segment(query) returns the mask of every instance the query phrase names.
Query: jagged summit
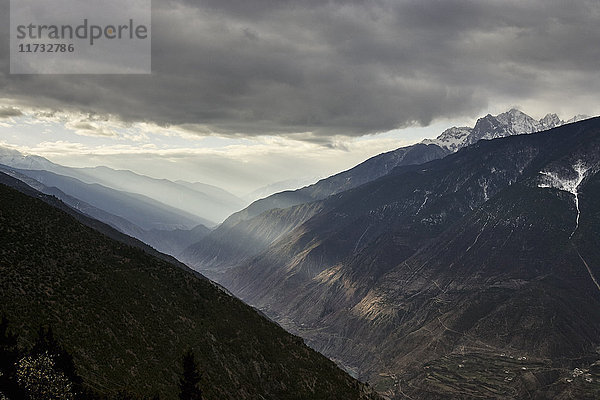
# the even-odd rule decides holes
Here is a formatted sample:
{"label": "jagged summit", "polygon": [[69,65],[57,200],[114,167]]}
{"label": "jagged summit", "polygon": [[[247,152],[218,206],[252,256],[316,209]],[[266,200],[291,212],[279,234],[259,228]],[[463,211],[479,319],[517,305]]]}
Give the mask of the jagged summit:
{"label": "jagged summit", "polygon": [[558,116],[556,116],[558,115],[553,113],[551,114],[549,113],[539,121],[545,130],[546,129],[550,129],[554,127],[558,126],[562,124],[562,122]]}
{"label": "jagged summit", "polygon": [[422,142],[425,144],[435,144],[450,151],[455,152],[462,148],[475,143],[482,139],[491,139],[513,135],[533,133],[550,129],[569,123],[580,121],[590,117],[583,115],[578,115],[565,122],[559,118],[556,114],[548,114],[540,120],[536,120],[516,108],[513,108],[508,111],[494,116],[490,114],[478,119],[474,127],[453,127],[446,130],[439,136],[435,140],[427,139]]}

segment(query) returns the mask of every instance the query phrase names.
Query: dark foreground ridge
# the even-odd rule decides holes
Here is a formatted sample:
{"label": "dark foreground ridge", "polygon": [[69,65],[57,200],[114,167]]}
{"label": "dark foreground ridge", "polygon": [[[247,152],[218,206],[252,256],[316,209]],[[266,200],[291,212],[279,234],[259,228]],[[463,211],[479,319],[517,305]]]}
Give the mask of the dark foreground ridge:
{"label": "dark foreground ridge", "polygon": [[150,255],[139,249],[112,239],[84,225],[65,212],[0,183],[0,313],[6,315],[26,348],[32,344],[39,326],[52,326],[56,336],[74,358],[76,368],[85,385],[110,396],[121,390],[147,396],[157,393],[164,399],[176,399],[181,358],[188,348],[194,351],[202,375],[201,384],[205,399],[369,399],[365,387],[342,371],[332,362],[304,345],[302,339],[291,335],[210,282],[166,261]]}

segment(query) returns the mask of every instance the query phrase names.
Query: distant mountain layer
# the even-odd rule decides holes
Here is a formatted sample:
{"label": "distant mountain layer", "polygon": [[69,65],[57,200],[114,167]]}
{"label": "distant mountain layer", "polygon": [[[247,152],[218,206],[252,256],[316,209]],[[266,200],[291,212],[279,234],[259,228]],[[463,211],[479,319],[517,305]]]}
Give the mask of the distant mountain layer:
{"label": "distant mountain layer", "polygon": [[206,221],[208,226],[212,226],[223,221],[226,217],[248,205],[245,201],[222,189],[214,186],[201,183],[191,183],[183,181],[173,182],[169,180],[152,178],[134,173],[126,170],[116,170],[106,167],[97,167],[93,168],[79,168],[70,170],[68,175],[89,183],[97,183],[118,190],[140,194],[202,218]]}
{"label": "distant mountain layer", "polygon": [[96,208],[131,222],[142,229],[160,229],[169,230],[181,228],[188,229],[209,222],[196,216],[144,196],[133,193],[120,191],[97,184],[88,184],[71,177],[59,175],[48,171],[14,169],[17,173],[33,179],[46,187],[53,187],[70,196]]}
{"label": "distant mountain layer", "polygon": [[53,163],[42,157],[22,154],[17,151],[0,147],[0,163],[15,169],[45,171],[72,178],[88,184],[99,184],[105,187],[120,191],[141,195],[180,210],[187,214],[191,214],[201,219],[205,225],[212,226],[222,221],[231,214],[243,208],[247,203],[230,193],[217,187],[200,183],[191,183],[182,181],[174,182],[164,179],[157,179],[137,174],[131,171],[123,170],[116,170],[105,167],[83,168],[74,168],[66,167]]}
{"label": "distant mountain layer", "polygon": [[[289,334],[205,279],[200,279],[191,272],[112,239],[79,223],[74,217],[37,199],[0,184],[0,313],[6,315],[24,340],[31,342],[39,325],[52,325],[57,336],[74,356],[77,369],[86,384],[109,395],[125,388],[137,394],[152,395],[159,392],[164,399],[176,399],[180,359],[188,348],[195,352],[202,375],[202,389],[206,398],[236,399],[366,399],[375,397],[366,393],[367,389],[344,373],[330,361],[305,346],[300,339]],[[1,179],[8,183],[12,178],[2,174]],[[23,185],[13,179],[13,186]]]}
{"label": "distant mountain layer", "polygon": [[600,359],[600,251],[600,125],[600,117],[538,133],[481,141],[447,157],[424,164],[397,167],[386,176],[326,199],[282,210],[272,210],[243,223],[247,226],[293,220],[292,215],[301,216],[301,223],[283,223],[287,229],[260,252],[240,257],[226,268],[212,260],[200,259],[199,269],[209,266],[208,273],[245,301],[259,308],[287,329],[306,338],[309,344],[395,399],[407,394],[416,398],[559,398],[571,394],[580,399],[600,396],[600,374],[573,379],[573,368],[595,370],[590,366]]}

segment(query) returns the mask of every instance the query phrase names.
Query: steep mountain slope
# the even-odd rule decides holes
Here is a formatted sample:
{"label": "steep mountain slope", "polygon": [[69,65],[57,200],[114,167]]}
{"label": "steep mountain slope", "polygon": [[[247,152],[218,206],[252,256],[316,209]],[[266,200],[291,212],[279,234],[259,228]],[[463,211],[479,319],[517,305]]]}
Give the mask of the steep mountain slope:
{"label": "steep mountain slope", "polygon": [[[393,391],[400,373],[461,351],[487,357],[503,353],[532,355],[545,369],[556,369],[560,376],[568,366],[567,358],[594,357],[600,331],[599,292],[594,280],[598,273],[598,204],[591,202],[585,212],[583,194],[594,189],[600,164],[600,118],[596,118],[536,134],[480,142],[443,159],[417,166],[397,167],[390,175],[312,205],[320,211],[272,244],[267,250],[217,277],[224,286],[289,329],[307,339],[310,344],[360,376],[378,383],[380,388]],[[478,392],[482,396],[497,396],[513,389],[506,381],[494,393]],[[418,379],[405,376],[414,391],[424,390]]]}
{"label": "steep mountain slope", "polygon": [[[238,270],[232,270],[228,275],[231,279],[221,281],[245,299],[262,306],[263,300],[277,293],[290,294],[290,288],[280,287],[274,291],[273,282],[290,284],[297,281],[313,277],[346,258],[358,253],[376,240],[386,243],[392,240],[396,242],[395,251],[409,256],[429,240],[433,239],[465,215],[492,197],[500,190],[516,181],[527,167],[539,157],[540,151],[551,143],[544,134],[528,136],[521,136],[514,140],[499,142],[482,142],[454,155],[424,165],[401,167],[389,175],[355,189],[329,198],[319,203],[313,203],[312,207],[320,206],[321,211],[293,231],[281,238],[266,251],[245,264]],[[273,303],[288,305],[295,308],[288,300],[272,299]],[[561,142],[560,135],[554,135],[555,141]]]}
{"label": "steep mountain slope", "polygon": [[57,335],[74,356],[78,370],[88,385],[109,394],[125,388],[140,394],[160,393],[166,399],[175,399],[179,358],[189,347],[195,351],[203,374],[203,387],[206,399],[292,399],[369,398],[362,386],[341,371],[331,362],[303,345],[300,339],[292,336],[205,279],[200,279],[190,272],[109,238],[81,224],[74,218],[36,198],[29,197],[4,185],[0,185],[0,313],[6,314],[21,336],[30,341],[40,324],[51,324]]}
{"label": "steep mountain slope", "polygon": [[17,151],[0,147],[0,163],[16,169],[46,171],[73,178],[88,184],[98,184],[115,190],[139,194],[204,219],[206,225],[211,226],[220,222],[232,213],[241,210],[247,203],[221,188],[200,183],[178,182],[173,182],[166,179],[155,179],[125,170],[115,170],[107,167],[77,168],[66,167],[53,163],[42,157],[30,155],[24,155]]}
{"label": "steep mountain slope", "polygon": [[[574,398],[596,398],[600,393],[599,376],[570,385],[567,381],[576,367],[583,369],[599,359],[598,346],[600,342],[600,288],[595,277],[600,273],[598,252],[600,204],[595,199],[600,181],[600,176],[595,172],[580,188],[582,197],[593,201],[582,203],[583,217],[575,236],[571,237],[577,214],[572,196],[556,190],[547,190],[536,186],[537,179],[532,177],[505,190],[431,244],[385,274],[347,316],[363,338],[368,338],[385,356],[371,369],[372,361],[356,352],[372,376],[381,371],[423,371],[423,362],[436,372],[398,377],[406,380],[404,390],[426,398],[423,392],[441,396],[465,396],[466,388],[481,397],[524,397],[533,393],[544,398],[556,398],[564,391]],[[518,358],[520,362],[507,367],[505,358]],[[530,376],[529,369],[537,376],[523,388]],[[453,355],[455,364],[448,365]]]}

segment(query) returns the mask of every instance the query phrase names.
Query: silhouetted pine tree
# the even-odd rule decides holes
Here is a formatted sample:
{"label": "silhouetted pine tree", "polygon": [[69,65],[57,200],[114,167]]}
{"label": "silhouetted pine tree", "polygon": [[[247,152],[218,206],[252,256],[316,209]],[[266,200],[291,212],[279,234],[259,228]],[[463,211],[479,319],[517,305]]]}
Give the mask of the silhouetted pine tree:
{"label": "silhouetted pine tree", "polygon": [[200,376],[193,352],[189,349],[184,356],[182,361],[183,367],[183,373],[180,379],[179,388],[180,388],[179,399],[182,400],[202,400],[202,394],[201,390],[198,386],[200,381]]}

